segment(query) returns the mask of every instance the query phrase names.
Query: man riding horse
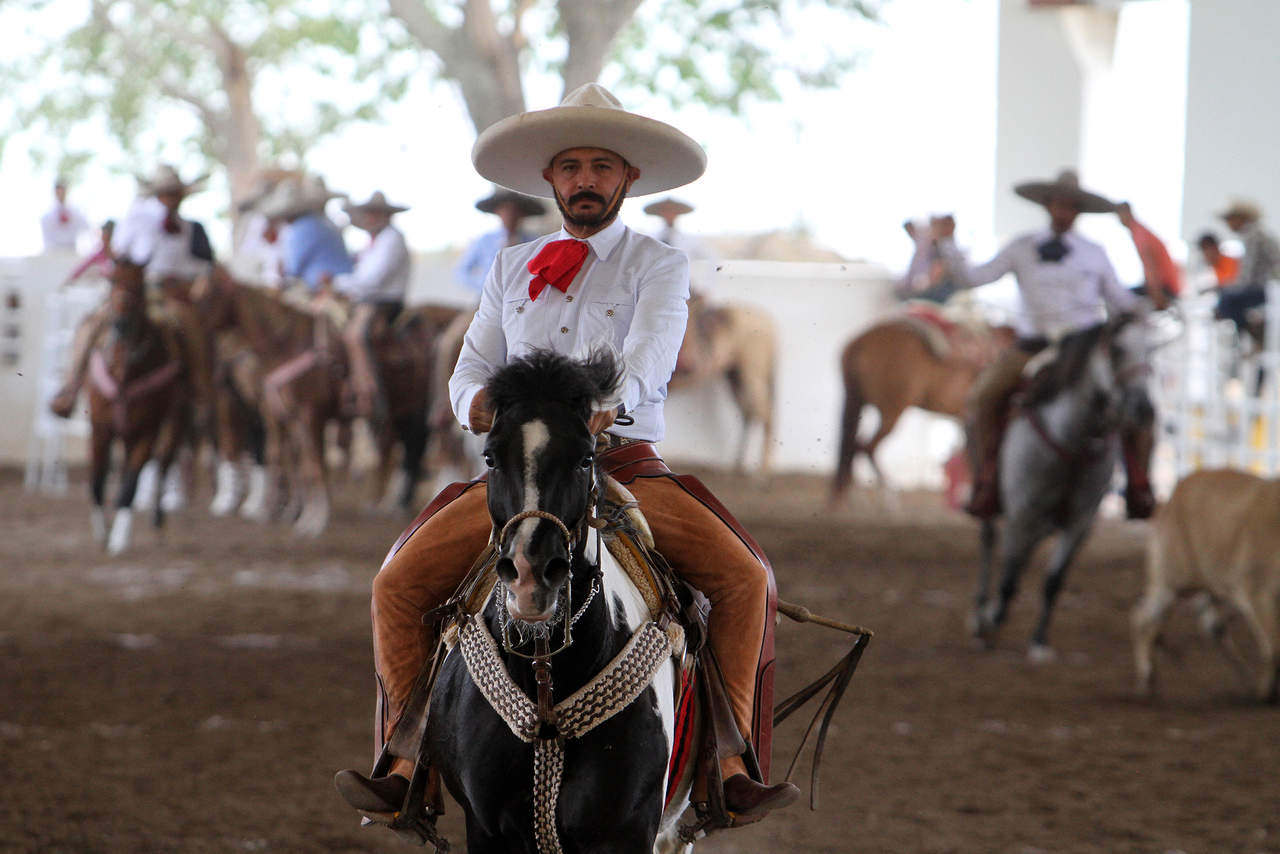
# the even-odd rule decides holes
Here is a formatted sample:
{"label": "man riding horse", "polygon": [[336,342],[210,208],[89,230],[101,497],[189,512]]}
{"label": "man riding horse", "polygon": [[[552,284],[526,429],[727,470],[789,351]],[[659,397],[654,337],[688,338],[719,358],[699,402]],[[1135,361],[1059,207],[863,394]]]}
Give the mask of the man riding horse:
{"label": "man riding horse", "polygon": [[411,259],[403,233],[392,224],[391,217],[408,208],[388,203],[383,193],[378,191],[364,204],[349,205],[345,208],[353,224],[370,234],[371,243],[359,254],[352,273],[322,274],[320,281],[351,301],[353,307],[343,335],[351,366],[351,381],[357,416],[372,418],[379,393],[379,384],[373,355],[370,348],[370,338],[374,323],[379,318],[390,324],[402,309],[411,274]]}
{"label": "man riding horse", "polygon": [[[204,177],[188,182],[183,180],[173,167],[161,165],[150,179],[138,179],[145,198],[115,230],[112,247],[113,256],[145,266],[148,284],[165,291],[188,283],[211,268],[213,255],[206,232],[200,223],[182,218],[178,212],[182,201],[203,185]],[[111,317],[110,305],[105,302],[100,309],[89,315],[77,330],[67,378],[48,406],[59,417],[70,417],[84,380],[89,357],[95,343]]]}
{"label": "man riding horse", "polygon": [[[617,398],[593,414],[589,426],[604,447],[602,463],[613,453],[640,451],[639,459],[658,458],[651,444],[664,438],[663,404],[686,324],[689,290],[688,261],[684,254],[625,226],[617,217],[625,196],[662,192],[694,181],[705,170],[705,154],[697,143],[670,125],[625,111],[613,95],[594,83],[571,92],[559,107],[508,117],[480,135],[472,154],[476,171],[499,186],[556,201],[564,222],[561,231],[500,252],[491,269],[450,384],[452,408],[464,428],[479,434],[490,430],[494,416],[483,386],[497,368],[540,347],[579,357],[603,346],[619,355],[623,376]],[[771,635],[765,621],[772,575],[749,545],[751,541],[712,496],[695,494],[670,475],[636,477],[627,484],[644,509],[658,548],[674,569],[711,599],[710,645],[721,666],[736,727],[749,743],[757,711],[757,696],[770,697],[772,670],[758,674],[762,650]],[[485,482],[478,481],[443,492],[387,559],[374,581],[372,603],[375,661],[381,696],[381,730],[393,728],[436,641],[424,635],[423,616],[452,596],[492,533]],[[790,782],[769,786],[751,778],[743,755],[720,760],[727,808],[740,815],[756,815],[790,804],[800,793]],[[335,781],[343,797],[358,810],[384,812],[398,810],[406,793],[414,759],[399,757],[386,777],[368,778],[354,771],[340,771]],[[550,617],[530,612],[531,622]]]}
{"label": "man riding horse", "polygon": [[[1017,340],[977,377],[969,394],[967,424],[974,487],[966,511],[982,519],[998,514],[997,460],[1007,407],[1032,357],[1066,334],[1097,324],[1107,315],[1136,309],[1136,297],[1121,285],[1103,248],[1072,230],[1079,213],[1113,213],[1116,204],[1101,196],[1081,189],[1076,172],[1066,169],[1055,180],[1020,183],[1014,189],[1019,196],[1044,206],[1049,216],[1049,228],[1020,235],[983,266],[969,267],[953,242],[954,220],[935,221],[933,227],[944,266],[966,288],[993,282],[1010,272],[1014,273],[1024,309],[1017,322]],[[1129,518],[1149,518],[1155,505],[1146,470],[1152,441],[1149,427],[1135,434],[1125,434],[1124,458],[1128,480],[1125,496]]]}

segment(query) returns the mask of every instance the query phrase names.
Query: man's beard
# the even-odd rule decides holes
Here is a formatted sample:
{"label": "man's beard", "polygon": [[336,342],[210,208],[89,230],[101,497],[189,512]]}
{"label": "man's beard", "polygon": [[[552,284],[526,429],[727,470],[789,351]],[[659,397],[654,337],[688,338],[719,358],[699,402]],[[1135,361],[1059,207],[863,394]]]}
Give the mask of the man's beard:
{"label": "man's beard", "polygon": [[[571,196],[566,204],[558,192],[555,195],[556,204],[565,222],[576,227],[596,228],[608,225],[617,217],[626,195],[625,188],[621,185],[611,206],[603,196],[591,191],[582,191]],[[600,206],[600,213],[576,215],[570,212],[569,207],[582,200],[596,201]]]}

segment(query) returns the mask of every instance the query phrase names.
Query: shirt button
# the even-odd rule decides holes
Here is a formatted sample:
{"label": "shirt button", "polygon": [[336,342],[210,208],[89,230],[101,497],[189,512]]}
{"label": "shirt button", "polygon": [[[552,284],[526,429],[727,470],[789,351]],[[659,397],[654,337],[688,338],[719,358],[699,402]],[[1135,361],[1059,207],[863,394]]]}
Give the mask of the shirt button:
{"label": "shirt button", "polygon": [[566,302],[572,302],[574,298],[572,295],[567,295],[565,298]]}
{"label": "shirt button", "polygon": [[606,311],[606,315],[610,317],[614,315],[614,311],[613,309],[609,309]]}
{"label": "shirt button", "polygon": [[522,313],[524,310],[524,306],[520,306],[516,308],[516,313]]}
{"label": "shirt button", "polygon": [[568,327],[562,327],[560,331],[562,334],[566,334],[570,331]]}

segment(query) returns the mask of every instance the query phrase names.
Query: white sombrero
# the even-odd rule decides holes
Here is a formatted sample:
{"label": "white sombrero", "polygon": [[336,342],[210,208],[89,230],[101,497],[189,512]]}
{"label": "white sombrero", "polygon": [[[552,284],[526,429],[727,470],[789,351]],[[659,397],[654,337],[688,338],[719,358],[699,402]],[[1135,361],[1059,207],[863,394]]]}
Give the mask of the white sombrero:
{"label": "white sombrero", "polygon": [[1237,198],[1229,201],[1228,206],[1218,213],[1219,218],[1224,219],[1235,216],[1245,219],[1251,223],[1262,218],[1262,211],[1259,205],[1251,200],[1242,198]]}
{"label": "white sombrero", "polygon": [[677,216],[688,214],[694,210],[692,205],[672,197],[667,197],[649,204],[643,210],[644,214],[659,216],[670,214]]}
{"label": "white sombrero", "polygon": [[375,191],[368,201],[360,204],[345,204],[343,210],[349,214],[356,213],[382,213],[392,215],[409,210],[408,207],[389,203],[382,191]]}
{"label": "white sombrero", "polygon": [[698,143],[669,124],[625,111],[612,93],[592,82],[570,92],[559,106],[544,110],[527,112],[500,120],[481,133],[472,150],[472,161],[478,173],[496,184],[534,197],[551,198],[555,195],[542,174],[555,155],[570,148],[589,147],[614,151],[642,172],[628,193],[637,196],[669,190],[695,181],[706,169],[706,154]]}
{"label": "white sombrero", "polygon": [[138,176],[138,181],[142,190],[148,195],[153,196],[168,193],[178,193],[185,196],[199,190],[208,177],[208,173],[200,176],[189,182],[184,181],[174,167],[170,165],[159,165],[149,177]]}
{"label": "white sombrero", "polygon": [[327,189],[324,179],[318,176],[308,176],[301,179],[289,178],[280,182],[276,186],[258,206],[261,213],[271,219],[293,219],[308,213],[323,210],[327,202],[334,198],[345,198],[345,194],[334,192]]}
{"label": "white sombrero", "polygon": [[1110,213],[1115,211],[1116,206],[1114,202],[1100,195],[1083,190],[1080,186],[1078,174],[1074,170],[1064,169],[1054,181],[1035,181],[1018,184],[1014,188],[1015,194],[1041,205],[1047,205],[1052,198],[1059,197],[1071,199],[1081,213]]}

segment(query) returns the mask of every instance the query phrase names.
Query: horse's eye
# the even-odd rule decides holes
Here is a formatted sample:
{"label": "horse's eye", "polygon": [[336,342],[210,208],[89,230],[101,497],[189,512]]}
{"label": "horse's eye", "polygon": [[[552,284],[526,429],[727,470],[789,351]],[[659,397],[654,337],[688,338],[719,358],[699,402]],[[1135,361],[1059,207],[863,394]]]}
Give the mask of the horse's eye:
{"label": "horse's eye", "polygon": [[495,460],[492,454],[486,451],[483,455],[483,459],[485,464],[488,468],[493,469],[496,464]]}
{"label": "horse's eye", "polygon": [[594,465],[594,455],[589,453],[584,456],[579,466],[584,470],[589,470]]}

